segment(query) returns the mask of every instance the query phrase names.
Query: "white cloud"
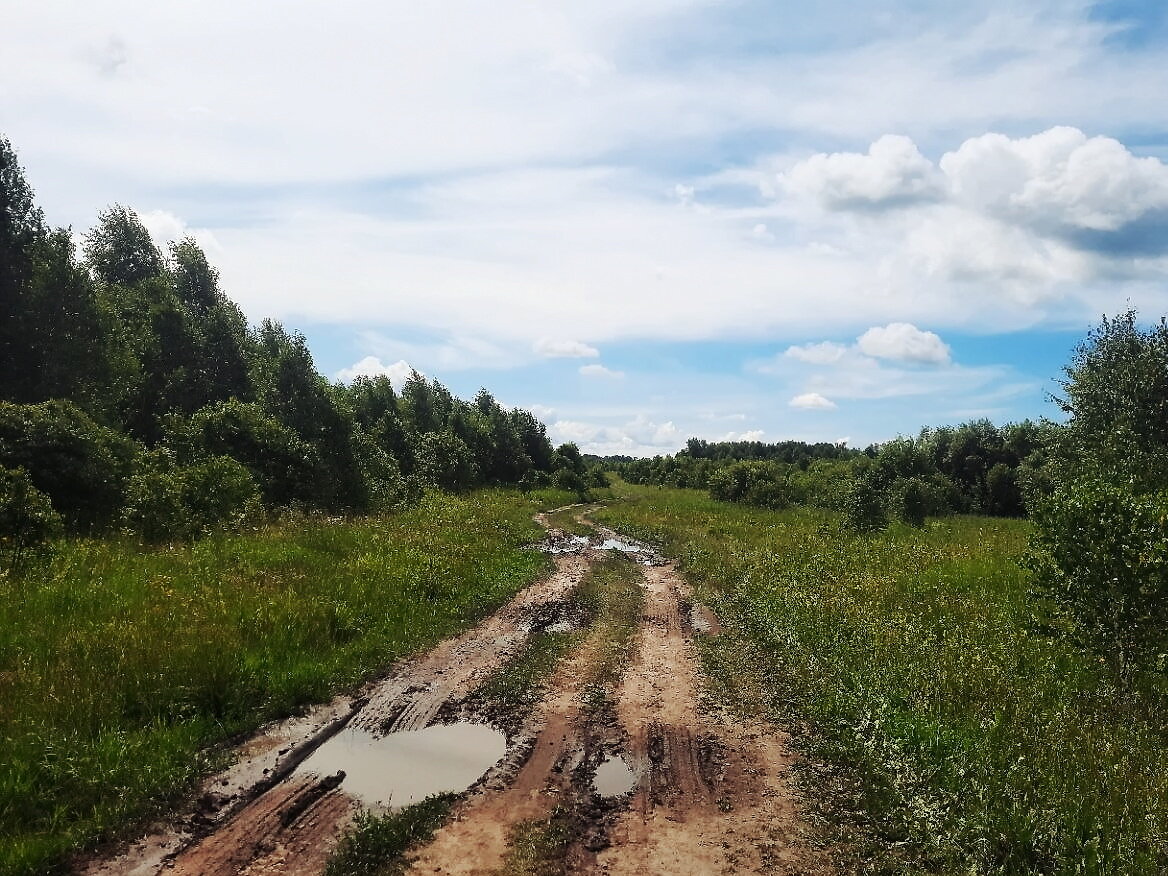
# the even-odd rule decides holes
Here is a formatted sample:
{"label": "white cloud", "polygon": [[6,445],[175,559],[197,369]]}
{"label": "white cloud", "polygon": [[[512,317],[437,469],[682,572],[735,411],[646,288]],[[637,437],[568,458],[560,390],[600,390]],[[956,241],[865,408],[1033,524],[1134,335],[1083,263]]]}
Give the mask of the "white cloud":
{"label": "white cloud", "polygon": [[638,414],[630,420],[613,425],[608,425],[576,420],[558,420],[548,426],[549,434],[554,444],[570,441],[576,444],[585,452],[601,455],[619,455],[642,456],[674,453],[684,445],[685,438],[672,421],[657,422],[642,414]]}
{"label": "white cloud", "polygon": [[761,441],[766,434],[764,430],[760,429],[756,429],[739,432],[729,432],[716,439],[716,441],[723,442],[748,441]]}
{"label": "white cloud", "polygon": [[625,377],[624,372],[609,369],[603,365],[597,364],[582,365],[578,370],[582,376],[600,378],[617,379]]}
{"label": "white cloud", "polygon": [[596,348],[582,342],[570,340],[556,340],[543,338],[536,341],[532,348],[537,355],[546,358],[594,358],[600,355]]}
{"label": "white cloud", "polygon": [[934,165],[922,155],[909,137],[888,134],[872,143],[867,154],[851,153],[817,154],[797,164],[789,171],[779,176],[779,185],[789,194],[814,198],[828,209],[873,209],[914,204],[939,198],[943,193],[941,178]]}
{"label": "white cloud", "polygon": [[805,409],[818,409],[823,410],[837,408],[836,404],[821,394],[814,392],[810,392],[795,396],[788,403],[790,407]]}
{"label": "white cloud", "polygon": [[335,379],[342,382],[348,383],[361,376],[369,377],[384,376],[388,377],[395,390],[399,390],[409,378],[413,370],[412,366],[403,359],[388,365],[384,364],[380,359],[374,356],[368,356],[351,366],[340,371],[335,375]]}
{"label": "white cloud", "polygon": [[190,237],[211,257],[219,255],[222,248],[214,234],[206,229],[190,228],[184,220],[172,213],[164,210],[149,210],[147,211],[136,211],[139,219],[150,235],[153,242],[164,254],[168,252],[168,244]]}
{"label": "white cloud", "polygon": [[1168,166],[1153,157],[1136,157],[1116,139],[1100,136],[1088,138],[1080,129],[1059,126],[1030,137],[1014,139],[993,132],[966,140],[958,149],[943,156],[940,165],[948,179],[955,199],[975,209],[1047,230],[1070,228],[1113,233],[1153,212],[1168,210]]}
{"label": "white cloud", "polygon": [[871,327],[856,340],[859,351],[874,358],[933,364],[947,364],[950,360],[950,349],[937,334],[929,331],[922,331],[912,324],[896,322],[882,327]]}
{"label": "white cloud", "polygon": [[828,364],[839,361],[848,353],[848,348],[844,345],[832,342],[823,342],[792,346],[782,353],[785,357],[812,364]]}
{"label": "white cloud", "polygon": [[540,404],[526,405],[526,407],[536,418],[542,421],[546,421],[556,413],[555,408]]}

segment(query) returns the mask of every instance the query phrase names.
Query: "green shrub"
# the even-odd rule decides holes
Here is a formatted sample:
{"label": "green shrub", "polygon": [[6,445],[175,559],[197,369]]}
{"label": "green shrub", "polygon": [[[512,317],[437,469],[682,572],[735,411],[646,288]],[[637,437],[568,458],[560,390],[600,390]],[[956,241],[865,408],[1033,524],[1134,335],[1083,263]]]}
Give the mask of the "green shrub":
{"label": "green shrub", "polygon": [[884,494],[874,478],[865,473],[853,480],[845,496],[843,514],[843,522],[846,527],[861,532],[871,532],[880,530],[886,527],[888,522]]}
{"label": "green shrub", "polygon": [[22,405],[0,402],[0,466],[25,469],[33,485],[50,499],[54,508],[70,526],[85,529],[113,520],[121,509],[125,480],[135,448],[128,439],[96,423],[71,401],[55,400],[39,404]]}
{"label": "green shrub", "polygon": [[174,539],[192,539],[239,518],[258,495],[255,481],[246,467],[230,457],[216,456],[192,466],[178,466],[171,450],[159,449],[144,455],[138,470],[130,479],[123,519],[127,526],[146,540],[153,542]]}
{"label": "green shrub", "polygon": [[1085,479],[1065,484],[1031,510],[1036,524],[1028,563],[1035,573],[1035,590],[1053,601],[1068,619],[1077,638],[1107,658],[1116,677],[1126,684],[1133,670],[1163,648],[1168,617],[1168,491],[1141,495],[1098,479]]}
{"label": "green shrub", "polygon": [[53,509],[48,497],[34,486],[31,479],[23,469],[9,469],[0,467],[0,551],[8,554],[17,562],[26,550],[60,534],[62,527],[61,517]]}

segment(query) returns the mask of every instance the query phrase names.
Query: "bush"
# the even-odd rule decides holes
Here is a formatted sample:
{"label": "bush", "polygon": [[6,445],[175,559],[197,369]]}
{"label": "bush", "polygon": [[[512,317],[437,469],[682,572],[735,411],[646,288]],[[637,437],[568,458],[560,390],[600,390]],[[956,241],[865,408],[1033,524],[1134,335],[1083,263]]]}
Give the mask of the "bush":
{"label": "bush", "polygon": [[853,480],[844,500],[844,526],[860,532],[871,532],[883,529],[888,525],[884,493],[879,487],[875,478],[866,473]]}
{"label": "bush", "polygon": [[49,498],[35,487],[27,472],[22,469],[9,469],[0,467],[0,550],[9,554],[14,562],[18,562],[26,550],[61,533],[62,526],[61,517],[53,509]]}
{"label": "bush", "polygon": [[171,451],[160,449],[144,455],[138,470],[130,480],[123,519],[127,526],[146,540],[154,542],[176,539],[194,539],[210,530],[238,520],[255,503],[258,491],[252,475],[240,462],[225,456],[213,457],[193,466],[178,466]]}
{"label": "bush", "polygon": [[128,439],[98,424],[72,402],[55,400],[33,405],[22,405],[0,402],[0,466],[24,469],[35,488],[48,496],[54,508],[71,527],[87,529],[113,520],[121,509],[126,476],[134,453],[134,445]]}
{"label": "bush", "polygon": [[1098,479],[1086,479],[1068,483],[1031,510],[1036,526],[1027,563],[1034,572],[1035,591],[1052,600],[1069,621],[1076,638],[1106,658],[1118,680],[1126,684],[1135,668],[1163,649],[1168,618],[1168,491],[1141,495]]}

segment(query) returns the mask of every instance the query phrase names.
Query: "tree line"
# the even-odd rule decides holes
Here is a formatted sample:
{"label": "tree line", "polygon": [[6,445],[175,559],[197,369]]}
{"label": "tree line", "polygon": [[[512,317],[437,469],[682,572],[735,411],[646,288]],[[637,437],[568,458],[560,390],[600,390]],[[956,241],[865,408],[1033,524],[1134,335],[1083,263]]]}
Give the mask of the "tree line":
{"label": "tree line", "polygon": [[10,143],[0,137],[0,536],[13,551],[59,531],[92,532],[123,526],[150,539],[188,537],[246,516],[286,507],[335,513],[377,511],[413,501],[428,487],[455,492],[486,484],[555,485],[582,493],[587,487],[588,471],[576,446],[552,447],[543,424],[525,409],[505,409],[485,388],[470,402],[456,398],[442,385],[415,372],[398,388],[385,377],[358,378],[348,385],[332,383],[317,371],[304,337],[271,319],[253,327],[220,287],[218,274],[196,241],[188,237],[160,252],[134,210],[116,205],[102,212],[78,251],[69,230],[48,226]]}
{"label": "tree line", "polygon": [[984,419],[963,424],[922,430],[917,437],[902,437],[860,450],[839,444],[790,441],[768,444],[760,442],[709,442],[693,437],[678,454],[635,460],[608,460],[608,465],[631,483],[707,489],[713,498],[775,509],[802,504],[849,512],[859,528],[879,528],[895,517],[920,525],[925,517],[954,513],[977,513],[998,516],[1021,516],[1025,511],[1024,490],[1036,478],[1037,451],[1048,426],[1027,421],[999,427]]}

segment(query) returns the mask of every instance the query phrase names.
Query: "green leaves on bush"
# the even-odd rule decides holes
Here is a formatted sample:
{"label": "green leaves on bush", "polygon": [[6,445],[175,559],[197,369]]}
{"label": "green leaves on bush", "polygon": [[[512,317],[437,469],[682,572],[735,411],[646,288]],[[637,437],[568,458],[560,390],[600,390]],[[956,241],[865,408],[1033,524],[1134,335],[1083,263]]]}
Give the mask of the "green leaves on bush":
{"label": "green leaves on bush", "polygon": [[123,520],[128,527],[148,541],[195,538],[210,530],[241,519],[256,503],[258,492],[254,479],[246,467],[230,457],[217,456],[192,466],[178,466],[171,451],[160,449],[144,455],[138,469],[129,481]]}
{"label": "green leaves on bush", "polygon": [[1128,489],[1094,478],[1070,482],[1039,504],[1033,513],[1036,527],[1028,562],[1035,574],[1035,590],[1056,603],[1070,623],[1075,637],[1107,658],[1116,677],[1126,683],[1133,671],[1162,649],[1168,613],[1168,491],[1137,495]]}
{"label": "green leaves on bush", "polygon": [[26,550],[59,534],[62,528],[61,518],[53,509],[49,498],[35,487],[27,472],[22,469],[9,469],[0,467],[0,553],[7,553],[14,562],[18,562]]}

